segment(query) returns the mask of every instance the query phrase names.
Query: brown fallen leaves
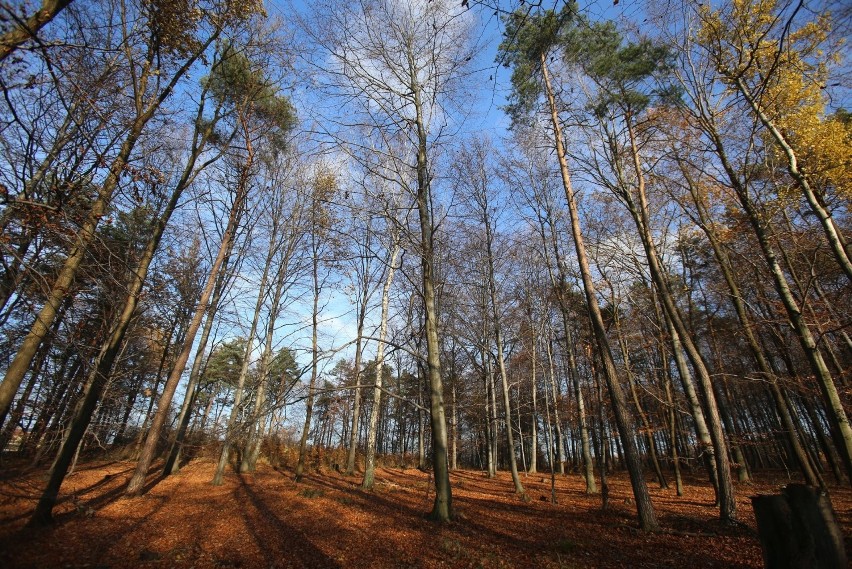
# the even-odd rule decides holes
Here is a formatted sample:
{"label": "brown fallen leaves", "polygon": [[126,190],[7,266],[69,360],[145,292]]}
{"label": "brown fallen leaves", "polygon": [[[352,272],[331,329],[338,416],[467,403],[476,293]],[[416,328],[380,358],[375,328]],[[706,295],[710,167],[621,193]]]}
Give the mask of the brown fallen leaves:
{"label": "brown fallen leaves", "polygon": [[[54,527],[37,530],[24,528],[43,483],[43,473],[0,480],[0,566],[10,568],[261,568],[481,568],[762,567],[761,555],[748,495],[776,491],[787,479],[737,487],[740,527],[725,528],[718,524],[710,487],[698,478],[690,480],[683,498],[649,483],[664,533],[650,534],[638,532],[627,478],[619,475],[610,478],[610,509],[601,512],[599,496],[585,495],[583,482],[577,474],[557,478],[558,505],[551,504],[549,474],[528,475],[522,480],[531,499],[525,503],[515,495],[507,472],[490,481],[481,472],[459,471],[452,474],[454,503],[459,519],[442,527],[425,519],[434,497],[428,474],[412,469],[379,469],[375,491],[361,491],[359,478],[347,478],[335,472],[313,473],[296,485],[291,473],[260,464],[257,474],[240,476],[229,471],[224,486],[212,487],[213,463],[198,458],[174,476],[156,481],[153,468],[146,495],[126,499],[122,493],[135,465],[129,462],[101,462],[84,465],[63,486]],[[852,529],[852,491],[834,487],[831,496],[849,546]]]}

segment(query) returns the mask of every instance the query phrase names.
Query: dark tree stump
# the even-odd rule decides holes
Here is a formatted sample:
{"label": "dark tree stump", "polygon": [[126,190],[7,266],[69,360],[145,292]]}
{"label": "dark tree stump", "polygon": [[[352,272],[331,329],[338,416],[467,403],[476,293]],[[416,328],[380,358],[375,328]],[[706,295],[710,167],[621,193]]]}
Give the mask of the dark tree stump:
{"label": "dark tree stump", "polygon": [[829,499],[824,491],[802,484],[791,484],[784,488],[782,494],[755,496],[751,499],[756,518],[766,569],[846,569],[848,565],[842,535]]}

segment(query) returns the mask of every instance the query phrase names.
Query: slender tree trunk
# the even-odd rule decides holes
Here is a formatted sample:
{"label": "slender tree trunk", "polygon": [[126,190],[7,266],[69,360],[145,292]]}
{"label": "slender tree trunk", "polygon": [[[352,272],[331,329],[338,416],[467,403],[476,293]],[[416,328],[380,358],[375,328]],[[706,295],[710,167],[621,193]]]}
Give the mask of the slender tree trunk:
{"label": "slender tree trunk", "polygon": [[649,420],[639,398],[636,385],[636,379],[630,364],[630,356],[620,321],[616,317],[615,327],[618,340],[621,351],[630,391],[633,402],[640,419],[645,436],[652,465],[660,487],[662,489],[668,489],[668,484],[660,466],[653,436],[653,430]]}
{"label": "slender tree trunk", "polygon": [[126,490],[127,496],[137,496],[143,491],[146,475],[152,461],[171,406],[172,399],[187,363],[194,341],[214,288],[219,271],[231,246],[245,202],[248,189],[248,172],[251,164],[246,164],[242,169],[238,183],[237,194],[231,208],[223,237],[193,317],[185,336],[182,349],[167,380],[158,402],[158,407],[147,436],[136,468]]}
{"label": "slender tree trunk", "polygon": [[[557,384],[554,362],[552,339],[548,339],[545,343],[547,351],[549,376],[551,397],[553,402],[553,420],[556,433],[555,441],[556,449],[556,458],[558,461],[558,470],[560,475],[565,475],[565,459],[564,440],[559,411],[559,403],[561,399],[561,394]],[[585,428],[585,417],[580,418],[583,431],[580,435],[585,434],[585,449],[588,450],[588,432]],[[594,476],[592,472],[592,484],[594,488]],[[591,463],[590,455],[588,463]]]}
{"label": "slender tree trunk", "polygon": [[180,464],[182,449],[193,406],[198,394],[204,356],[215,319],[228,279],[228,266],[233,246],[232,240],[231,249],[227,252],[218,275],[211,300],[207,310],[204,324],[191,370],[184,400],[177,418],[178,427],[164,466],[163,476],[167,476],[177,473],[180,468]]}
{"label": "slender tree trunk", "polygon": [[[664,364],[662,372],[662,377],[665,387],[666,399],[668,416],[669,434],[671,440],[670,447],[670,451],[673,467],[675,473],[676,491],[677,496],[683,496],[684,492],[678,451],[677,446],[677,430],[676,409],[672,391],[672,380],[668,370],[669,366]],[[663,352],[663,358],[665,358],[665,353]]]}
{"label": "slender tree trunk", "polygon": [[808,178],[799,167],[795,150],[790,145],[788,140],[781,131],[760,107],[755,97],[741,77],[737,77],[733,82],[760,121],[768,131],[782,150],[787,160],[787,170],[803,192],[811,209],[821,224],[827,240],[834,256],[850,283],[852,283],[852,263],[847,252],[847,243],[842,233],[832,217],[830,212],[823,204],[811,186]]}
{"label": "slender tree trunk", "polygon": [[637,179],[636,192],[638,203],[634,202],[631,191],[622,183],[624,190],[622,194],[635,223],[645,252],[650,274],[657,291],[658,298],[672,326],[679,335],[683,346],[697,377],[697,384],[706,403],[706,411],[718,481],[718,499],[722,523],[732,523],[736,521],[736,503],[730,469],[730,461],[723,427],[710,376],[703,358],[694,343],[675,304],[664,270],[651,235],[650,214],[645,189],[645,179],[631,117],[628,113],[625,120],[629,137],[634,170]]}
{"label": "slender tree trunk", "polygon": [[811,468],[791,417],[789,409],[778,385],[777,379],[756,337],[734,274],[730,259],[718,238],[704,201],[692,181],[686,170],[682,167],[690,194],[696,207],[698,225],[707,237],[724,279],[730,292],[730,298],[736,312],[751,352],[760,372],[767,380],[788,442],[798,462],[806,483],[816,486],[821,485],[815,473]]}
{"label": "slender tree trunk", "polygon": [[[524,471],[526,475],[528,471],[527,462],[525,452],[525,448],[522,424],[522,419],[520,411],[520,405],[516,405],[517,414],[518,434],[519,449],[521,461],[521,467]],[[520,390],[519,387],[516,391],[516,400],[520,402]]]}
{"label": "slender tree trunk", "polygon": [[[231,446],[236,435],[236,428],[248,373],[253,344],[259,323],[260,316],[267,293],[267,285],[274,248],[270,246],[269,254],[266,260],[259,285],[257,298],[253,316],[246,342],[246,346],[235,392],[234,401],[229,417],[220,457],[217,466],[212,482],[215,487],[223,484],[224,471],[227,464]],[[262,376],[258,388],[262,392],[265,388]],[[243,472],[243,467],[240,463],[239,471]]]}
{"label": "slender tree trunk", "polygon": [[520,481],[515,453],[514,438],[512,425],[512,410],[509,393],[508,376],[505,364],[503,343],[499,312],[496,295],[496,287],[494,283],[493,262],[489,249],[489,292],[492,311],[492,326],[495,334],[496,356],[502,391],[502,400],[506,421],[506,428],[508,448],[508,456],[511,474],[516,493],[524,496],[524,489]]}
{"label": "slender tree trunk", "polygon": [[492,416],[491,393],[488,366],[484,363],[489,360],[483,348],[482,354],[483,364],[483,385],[485,397],[484,398],[484,409],[485,443],[487,472],[488,478],[494,478],[496,474],[496,469],[495,462],[496,458],[494,454],[492,441],[495,436],[493,433],[494,425],[492,421]]}
{"label": "slender tree trunk", "polygon": [[538,432],[537,425],[538,418],[537,399],[537,375],[536,346],[537,338],[534,336],[532,344],[531,367],[531,394],[532,404],[530,458],[528,473],[537,473]]}
{"label": "slender tree trunk", "polygon": [[451,446],[450,469],[455,471],[457,468],[458,450],[458,421],[457,398],[457,381],[458,377],[453,372],[451,390],[452,406],[451,417],[452,433]]}
{"label": "slender tree trunk", "polygon": [[634,437],[633,421],[629,413],[625,395],[618,379],[614,360],[598,303],[597,292],[591,277],[591,272],[579,220],[579,215],[571,183],[563,142],[561,126],[558,117],[545,57],[543,52],[540,59],[544,80],[545,90],[551,113],[551,118],[562,180],[569,211],[572,230],[581,276],[583,282],[590,322],[603,365],[603,370],[612,403],[617,427],[624,446],[625,460],[630,477],[638,514],[640,526],[644,531],[656,531],[659,527],[644,477],[641,461]]}
{"label": "slender tree trunk", "polygon": [[305,419],[299,445],[299,455],[295,473],[295,481],[299,483],[304,475],[307,451],[307,441],[309,434],[313,411],[319,362],[318,330],[319,310],[319,300],[321,289],[321,285],[319,277],[319,259],[316,230],[317,220],[317,210],[318,205],[315,197],[312,206],[312,213],[314,229],[312,236],[313,243],[312,268],[313,295],[312,312],[312,337],[311,352],[312,356],[311,375],[309,382],[307,398],[305,402]]}
{"label": "slender tree trunk", "polygon": [[137,307],[139,298],[149,268],[163,235],[168,222],[175,209],[183,192],[192,180],[196,162],[212,129],[211,125],[205,134],[196,132],[192,154],[176,187],[163,213],[154,225],[153,232],[137,265],[132,272],[123,308],[113,326],[108,339],[102,346],[92,370],[87,379],[83,398],[75,409],[74,416],[51,469],[47,486],[39,501],[30,523],[34,525],[42,525],[52,521],[52,509],[55,504],[59,489],[91,420],[91,416],[109,380],[115,360],[123,343],[126,333]]}
{"label": "slender tree trunk", "polygon": [[[361,389],[357,387],[353,388],[353,413],[348,443],[347,459],[345,469],[345,473],[348,477],[354,475],[361,411]],[[366,314],[367,304],[367,293],[365,284],[362,301],[359,305],[357,319],[358,323],[357,328],[356,346],[354,362],[354,381],[356,386],[360,385],[361,377],[362,344],[364,323]]]}
{"label": "slender tree trunk", "polygon": [[720,135],[715,131],[715,125],[704,123],[711,138],[718,156],[748,220],[751,225],[771,274],[775,288],[784,306],[792,328],[803,350],[830,412],[830,418],[836,433],[838,450],[844,465],[848,479],[852,484],[852,428],[833,379],[819,350],[815,339],[795,298],[778,260],[775,250],[770,242],[769,233],[746,188],[741,182],[736,170],[730,163]]}
{"label": "slender tree trunk", "polygon": [[[35,362],[30,373],[30,378],[21,395],[18,399],[18,403],[12,411],[7,421],[5,416],[0,416],[0,426],[5,423],[5,427],[0,435],[0,455],[18,427],[24,414],[25,409],[36,383],[39,383],[39,379],[44,380],[40,376],[45,362],[53,346],[53,341],[45,341],[41,346]],[[54,337],[64,319],[64,315],[67,309],[71,304],[68,299],[60,310],[60,313],[54,323],[49,337]]]}
{"label": "slender tree trunk", "polygon": [[265,334],[265,341],[258,372],[259,380],[258,393],[256,397],[252,414],[250,430],[244,454],[244,459],[240,465],[240,472],[254,472],[260,453],[264,435],[263,411],[266,398],[266,382],[269,372],[269,367],[272,356],[272,346],[276,322],[280,307],[284,285],[284,271],[279,267],[280,273],[277,278]]}
{"label": "slender tree trunk", "polygon": [[[551,477],[551,503],[556,504],[557,500],[555,486],[555,476],[556,472],[554,443],[553,431],[551,419],[551,409],[548,390],[544,390],[545,397],[546,441],[548,451],[547,455]],[[553,408],[555,409],[555,404]]]}
{"label": "slender tree trunk", "polygon": [[426,470],[426,457],[425,434],[426,424],[423,404],[425,372],[424,366],[418,365],[418,399],[418,422],[417,437],[418,459],[418,469],[422,470]]}
{"label": "slender tree trunk", "polygon": [[368,430],[364,477],[362,483],[363,489],[369,489],[373,487],[375,475],[375,466],[377,427],[381,406],[381,397],[383,376],[385,341],[387,330],[389,311],[390,292],[396,267],[396,263],[400,248],[397,238],[394,235],[392,250],[387,268],[387,273],[382,293],[380,326],[376,358],[376,375],[371,415]]}
{"label": "slender tree trunk", "polygon": [[438,334],[438,317],[435,301],[434,247],[434,231],[431,206],[431,193],[430,174],[427,161],[427,134],[423,112],[422,92],[418,80],[413,56],[409,53],[409,86],[413,95],[418,146],[417,151],[417,205],[420,227],[420,247],[426,344],[427,350],[426,366],[428,371],[431,420],[433,470],[436,494],[431,517],[440,522],[449,521],[453,515],[451,491],[448,464],[447,433],[440,360],[440,346]]}

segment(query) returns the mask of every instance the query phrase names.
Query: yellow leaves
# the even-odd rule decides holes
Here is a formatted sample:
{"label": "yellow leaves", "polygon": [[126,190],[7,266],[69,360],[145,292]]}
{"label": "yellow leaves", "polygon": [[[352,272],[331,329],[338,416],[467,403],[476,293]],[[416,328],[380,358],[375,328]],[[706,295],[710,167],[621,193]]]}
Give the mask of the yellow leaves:
{"label": "yellow leaves", "polygon": [[799,128],[791,132],[797,151],[801,168],[813,183],[817,184],[824,190],[829,190],[846,199],[852,199],[852,126],[833,118],[811,121],[803,128]]}
{"label": "yellow leaves", "polygon": [[783,7],[779,7],[777,0],[735,0],[718,11],[705,7],[699,9],[701,24],[697,32],[697,40],[708,52],[723,80],[730,83],[739,76],[753,83],[768,82],[779,73],[800,74],[819,85],[819,79],[824,79],[827,64],[834,60],[836,56],[826,56],[824,45],[833,24],[829,14],[822,14],[796,28],[788,27],[790,14],[785,12]]}
{"label": "yellow leaves", "polygon": [[227,11],[227,16],[235,20],[246,20],[256,14],[262,16],[266,15],[262,0],[228,0],[224,3]]}
{"label": "yellow leaves", "polygon": [[315,176],[312,183],[315,197],[320,200],[325,201],[329,200],[336,192],[338,188],[338,183],[337,176],[329,170],[322,169],[316,172]]}
{"label": "yellow leaves", "polygon": [[152,32],[156,38],[160,48],[167,53],[183,56],[191,52],[197,48],[198,42],[194,35],[202,17],[202,13],[199,9],[196,0],[148,0],[144,3],[148,11],[148,15]]}
{"label": "yellow leaves", "polygon": [[[830,66],[837,63],[839,50],[826,48],[833,21],[828,13],[820,14],[810,21],[799,23],[789,21],[793,12],[775,0],[733,0],[719,10],[700,9],[701,24],[696,38],[707,51],[722,80],[733,91],[740,90],[779,131],[796,156],[801,170],[814,183],[843,195],[850,196],[850,166],[852,162],[852,144],[849,129],[839,121],[825,118],[825,86],[828,81]],[[779,158],[782,153],[779,147],[776,151]]]}
{"label": "yellow leaves", "polygon": [[262,0],[214,0],[203,4],[201,0],[142,0],[147,13],[152,31],[161,49],[167,53],[184,56],[196,49],[199,44],[196,34],[205,17],[211,18],[216,25],[226,25],[248,20],[255,15],[266,16]]}
{"label": "yellow leaves", "polygon": [[312,204],[312,214],[313,222],[317,228],[329,229],[334,222],[334,215],[328,204],[333,201],[333,199],[339,188],[339,183],[337,175],[325,163],[317,166],[310,179],[310,183],[313,194]]}

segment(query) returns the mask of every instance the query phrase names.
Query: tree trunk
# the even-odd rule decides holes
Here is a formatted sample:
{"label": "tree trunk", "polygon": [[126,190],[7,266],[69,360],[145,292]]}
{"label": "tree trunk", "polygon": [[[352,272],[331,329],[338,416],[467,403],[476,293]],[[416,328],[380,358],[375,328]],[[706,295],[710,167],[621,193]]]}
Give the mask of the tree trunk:
{"label": "tree trunk", "polygon": [[562,131],[551,86],[544,53],[540,57],[546,93],[550,109],[556,149],[566,200],[568,204],[573,238],[586,297],[588,313],[595,340],[603,365],[605,378],[612,403],[617,427],[624,446],[625,460],[630,477],[638,514],[640,526],[644,531],[656,531],[659,527],[644,477],[641,461],[634,437],[633,421],[629,414],[625,395],[618,379],[616,369],[599,306],[586,251],[563,144]]}
{"label": "tree trunk", "polygon": [[430,516],[434,519],[443,522],[449,521],[453,515],[452,500],[448,466],[447,433],[440,360],[440,347],[438,333],[438,316],[435,303],[434,246],[434,231],[431,207],[431,193],[430,174],[427,161],[427,134],[423,114],[422,92],[420,88],[412,56],[409,52],[409,86],[413,95],[418,143],[417,154],[417,205],[420,228],[420,249],[426,343],[430,401],[432,441],[432,456],[436,496]]}
{"label": "tree trunk", "polygon": [[537,375],[536,346],[537,338],[534,336],[532,344],[531,367],[531,393],[532,405],[530,457],[528,473],[537,473],[538,434],[537,423],[538,419],[537,398]]}
{"label": "tree trunk", "polygon": [[319,255],[317,241],[318,237],[316,229],[317,221],[317,212],[318,204],[315,196],[312,205],[312,214],[314,230],[311,234],[313,252],[312,257],[312,272],[313,292],[312,315],[312,348],[311,376],[309,382],[307,398],[305,404],[305,421],[299,443],[299,455],[295,473],[295,481],[300,482],[305,472],[305,466],[307,451],[307,443],[313,411],[316,385],[318,375],[319,357],[318,335],[319,299],[321,291],[321,285],[319,277]]}
{"label": "tree trunk", "polygon": [[823,205],[811,186],[808,178],[803,171],[799,169],[796,153],[782,133],[760,107],[754,95],[745,84],[741,77],[737,77],[733,83],[741,93],[760,121],[768,130],[782,150],[787,160],[787,169],[791,176],[797,183],[805,195],[809,205],[822,226],[827,240],[834,256],[850,283],[852,283],[852,262],[848,256],[846,240],[835,222],[828,209]]}
{"label": "tree trunk", "polygon": [[[257,298],[253,316],[246,342],[245,350],[236,388],[233,405],[229,417],[222,449],[212,483],[215,487],[223,484],[224,471],[227,464],[231,446],[234,438],[247,377],[254,338],[257,332],[260,316],[267,293],[267,283],[274,249],[270,243],[269,253],[266,260],[259,285]],[[258,388],[263,391],[265,388],[262,376]],[[241,463],[238,470],[243,471],[243,467]]]}
{"label": "tree trunk", "polygon": [[703,358],[694,343],[675,304],[664,269],[660,260],[651,234],[650,215],[645,189],[645,180],[638,147],[631,118],[628,113],[626,120],[634,169],[637,179],[636,193],[638,198],[638,203],[634,203],[630,190],[625,187],[623,194],[640,236],[648,263],[650,274],[657,291],[658,298],[672,326],[680,336],[683,347],[697,376],[697,384],[706,403],[706,411],[718,479],[718,499],[722,523],[732,523],[736,521],[736,503],[731,476],[727,444],[710,376]]}
{"label": "tree trunk", "polygon": [[92,414],[109,380],[115,360],[123,343],[126,333],[137,307],[140,295],[150,266],[170,218],[177,207],[181,195],[194,177],[195,165],[214,126],[210,124],[203,134],[196,131],[194,141],[193,151],[163,213],[154,225],[152,233],[137,265],[131,273],[127,296],[122,309],[113,325],[108,339],[102,346],[87,380],[83,398],[75,409],[74,416],[51,469],[47,486],[40,499],[30,523],[34,525],[44,525],[52,520],[52,509],[55,504],[59,489],[90,422]]}
{"label": "tree trunk", "polygon": [[[565,455],[563,434],[559,412],[559,403],[561,399],[561,394],[557,385],[553,354],[552,338],[546,342],[547,351],[550,388],[551,396],[553,403],[553,421],[556,433],[555,442],[556,454],[556,458],[558,462],[558,470],[560,475],[565,475]],[[585,417],[581,415],[580,420],[583,431],[581,437],[585,434],[585,450],[588,450],[588,432],[585,426]],[[592,472],[592,485],[594,488],[594,476]],[[589,455],[588,465],[592,462]],[[587,492],[588,490],[588,481],[587,483]]]}
{"label": "tree trunk", "polygon": [[730,259],[718,238],[704,201],[685,169],[681,167],[691,196],[695,204],[698,217],[697,223],[708,239],[720,269],[730,292],[730,296],[751,352],[760,372],[770,384],[770,388],[788,443],[797,459],[806,482],[814,486],[821,485],[815,473],[810,467],[802,444],[798,436],[789,411],[778,384],[777,379],[756,337],[734,274]]}
{"label": "tree trunk", "polygon": [[211,297],[219,271],[231,247],[231,242],[237,229],[248,191],[248,169],[250,165],[245,165],[241,172],[236,195],[231,208],[223,237],[192,319],[185,335],[182,348],[167,380],[158,402],[158,407],[147,436],[136,468],[125,492],[127,496],[137,496],[143,491],[146,475],[152,461],[171,406],[172,399],[185,368],[197,333]]}
{"label": "tree trunk", "polygon": [[35,38],[38,31],[48,23],[74,0],[43,0],[40,8],[24,21],[18,20],[15,25],[0,37],[0,63],[4,60],[29,39]]}
{"label": "tree trunk", "polygon": [[392,250],[387,268],[387,274],[382,293],[381,317],[376,359],[376,375],[372,408],[368,430],[364,477],[362,483],[364,489],[373,488],[375,473],[376,441],[378,421],[381,408],[381,398],[383,374],[385,342],[389,313],[390,291],[396,267],[396,263],[400,248],[398,240],[394,235]]}
{"label": "tree trunk", "polygon": [[232,240],[231,249],[227,252],[218,275],[211,301],[208,307],[203,328],[191,370],[184,400],[177,418],[178,427],[163,469],[163,477],[177,473],[180,468],[180,464],[182,448],[189,422],[192,408],[198,393],[198,384],[201,374],[205,351],[225,287],[227,283],[228,266],[233,245]]}
{"label": "tree trunk", "polygon": [[718,156],[748,220],[752,227],[773,279],[776,290],[784,306],[792,328],[803,350],[830,412],[829,416],[836,432],[838,450],[844,465],[848,479],[852,484],[852,429],[833,379],[818,348],[814,337],[791,290],[770,240],[766,226],[748,193],[748,189],[742,184],[737,172],[727,159],[727,154],[719,134],[715,130],[714,125],[706,125]]}

